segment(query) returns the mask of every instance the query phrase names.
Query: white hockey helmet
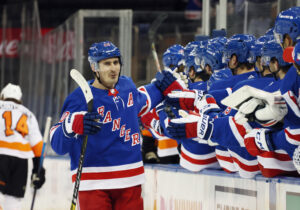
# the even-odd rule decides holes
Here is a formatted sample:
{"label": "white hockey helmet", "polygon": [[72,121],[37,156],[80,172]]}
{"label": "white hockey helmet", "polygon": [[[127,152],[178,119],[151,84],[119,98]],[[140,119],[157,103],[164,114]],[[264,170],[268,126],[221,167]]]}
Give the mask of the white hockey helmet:
{"label": "white hockey helmet", "polygon": [[22,92],[20,86],[9,83],[2,89],[0,96],[3,99],[11,98],[16,100],[21,101],[22,96]]}

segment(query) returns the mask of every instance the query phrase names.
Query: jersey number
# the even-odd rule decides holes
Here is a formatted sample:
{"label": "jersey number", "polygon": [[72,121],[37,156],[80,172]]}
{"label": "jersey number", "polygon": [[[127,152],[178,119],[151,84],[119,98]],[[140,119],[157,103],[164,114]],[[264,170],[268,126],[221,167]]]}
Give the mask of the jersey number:
{"label": "jersey number", "polygon": [[[23,137],[27,135],[28,133],[27,116],[28,115],[23,114],[19,119],[16,126],[15,130],[19,132]],[[12,122],[12,115],[11,111],[5,111],[2,116],[4,118],[5,122],[5,132],[6,136],[9,136],[14,134],[14,132],[11,128]]]}

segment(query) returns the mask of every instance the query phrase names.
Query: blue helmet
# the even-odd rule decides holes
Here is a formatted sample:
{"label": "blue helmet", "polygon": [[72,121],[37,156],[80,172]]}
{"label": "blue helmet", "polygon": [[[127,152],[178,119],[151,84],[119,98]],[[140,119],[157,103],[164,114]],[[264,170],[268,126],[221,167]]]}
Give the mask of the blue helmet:
{"label": "blue helmet", "polygon": [[249,50],[249,55],[248,62],[251,63],[255,63],[257,58],[258,57],[262,56],[262,48],[264,44],[264,43],[269,41],[274,40],[274,36],[272,35],[264,35],[260,37],[252,44]]}
{"label": "blue helmet", "polygon": [[289,9],[281,12],[280,12],[277,17],[275,21],[274,31],[274,35],[276,39],[276,40],[279,44],[283,43],[283,39],[285,34],[288,34],[294,42],[297,42],[300,38],[300,7],[293,7]]}
{"label": "blue helmet", "polygon": [[209,43],[218,43],[224,45],[227,43],[227,38],[225,37],[216,37],[214,38],[209,40]]}
{"label": "blue helmet", "polygon": [[204,48],[206,47],[199,45],[193,48],[193,49],[189,54],[185,56],[186,74],[188,75],[188,73],[192,66],[193,67],[194,67],[195,72],[198,73],[202,72],[203,70],[200,65],[201,52],[206,49]]}
{"label": "blue helmet", "polygon": [[184,48],[184,53],[185,59],[195,48],[204,46],[204,42],[202,41],[191,41],[193,42],[189,42]]}
{"label": "blue helmet", "polygon": [[167,67],[169,67],[172,65],[176,67],[178,67],[182,64],[183,65],[185,65],[184,58],[184,50],[183,46],[176,44],[174,45],[173,45],[166,50],[163,55],[163,65]]}
{"label": "blue helmet", "polygon": [[280,44],[279,44],[274,40],[270,40],[272,41],[265,42],[262,49],[262,60],[261,58],[262,63],[264,66],[268,66],[269,65],[272,58],[276,58],[280,66],[285,66],[290,65],[290,64],[284,61],[283,58],[283,50]]}
{"label": "blue helmet", "polygon": [[122,64],[121,59],[121,55],[120,51],[112,42],[108,41],[103,41],[105,42],[96,43],[92,44],[88,51],[88,60],[92,66],[93,63],[98,71],[99,67],[98,65],[99,61],[110,58],[117,57],[119,58],[121,64]]}
{"label": "blue helmet", "polygon": [[239,63],[244,63],[248,62],[249,54],[249,50],[251,46],[254,42],[255,41],[255,37],[251,35],[237,34],[228,39],[224,49],[223,59],[223,63],[225,63],[227,64],[230,59],[232,55],[236,55]]}
{"label": "blue helmet", "polygon": [[222,53],[224,45],[223,45],[219,43],[210,43],[202,55],[201,65],[203,68],[207,65],[209,65],[212,69],[212,71],[220,69],[224,67],[224,65],[222,62],[223,53]]}
{"label": "blue helmet", "polygon": [[274,33],[274,27],[273,27],[269,29],[268,29],[265,34],[265,35],[269,36],[267,35],[273,35]]}
{"label": "blue helmet", "polygon": [[256,40],[255,36],[248,34],[235,34],[229,39],[236,39],[248,42],[252,42]]}

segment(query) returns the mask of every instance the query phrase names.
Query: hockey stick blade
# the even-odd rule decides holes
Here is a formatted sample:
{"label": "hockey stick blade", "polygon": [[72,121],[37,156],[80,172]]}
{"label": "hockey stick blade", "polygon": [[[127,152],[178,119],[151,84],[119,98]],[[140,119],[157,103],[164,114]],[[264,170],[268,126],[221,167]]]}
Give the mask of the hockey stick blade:
{"label": "hockey stick blade", "polygon": [[[79,71],[75,69],[73,69],[70,71],[70,75],[72,78],[78,85],[81,89],[83,93],[87,104],[90,105],[91,101],[93,100],[93,96],[90,88],[89,85],[85,79]],[[88,106],[88,110],[89,112],[92,111],[92,106]]]}
{"label": "hockey stick blade", "polygon": [[[91,112],[93,107],[93,96],[89,85],[85,79],[78,70],[74,69],[70,70],[70,75],[74,81],[78,84],[82,91],[84,95],[88,108],[88,112]],[[74,188],[72,200],[71,205],[71,210],[75,210],[76,208],[76,203],[78,195],[79,188],[81,175],[82,174],[82,170],[84,158],[87,144],[88,137],[87,134],[84,138],[82,145],[79,161],[78,167],[76,175],[76,179],[74,184]]]}

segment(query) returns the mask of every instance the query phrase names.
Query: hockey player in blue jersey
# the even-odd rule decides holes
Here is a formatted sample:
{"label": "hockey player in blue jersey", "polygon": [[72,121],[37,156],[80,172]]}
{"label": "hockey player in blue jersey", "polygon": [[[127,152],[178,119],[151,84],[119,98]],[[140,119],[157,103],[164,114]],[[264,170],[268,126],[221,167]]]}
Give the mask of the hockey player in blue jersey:
{"label": "hockey player in blue jersey", "polygon": [[[280,85],[280,92],[286,102],[288,108],[288,112],[284,119],[284,128],[281,130],[272,132],[268,129],[263,128],[252,131],[246,138],[248,144],[249,150],[252,150],[253,154],[264,154],[268,151],[272,151],[280,149],[286,151],[293,160],[294,164],[300,174],[299,165],[300,161],[299,156],[300,135],[299,122],[300,117],[299,100],[299,66],[300,62],[299,61],[300,45],[296,43],[300,33],[300,17],[299,13],[300,9],[299,7],[294,7],[280,13],[276,19],[274,33],[277,38],[277,41],[286,49],[284,55],[285,61],[294,63],[294,66],[289,69]],[[256,133],[260,133],[260,138],[256,137]],[[296,46],[289,49],[288,47],[294,45]],[[275,105],[270,105],[266,107],[271,107]]]}
{"label": "hockey player in blue jersey", "polygon": [[210,90],[216,90],[221,89],[232,88],[234,85],[242,80],[257,77],[257,75],[254,69],[254,66],[248,62],[250,46],[254,43],[255,39],[253,36],[249,35],[240,34],[236,34],[229,39],[228,40],[225,46],[223,56],[223,63],[227,63],[229,68],[232,70],[233,76],[226,80],[217,81],[211,85]]}
{"label": "hockey player in blue jersey", "polygon": [[119,49],[112,42],[106,41],[105,42],[95,43],[91,46],[88,52],[88,58],[92,70],[94,74],[94,80],[90,81],[90,86],[93,96],[93,108],[92,112],[87,112],[87,105],[82,92],[79,87],[67,97],[62,108],[60,121],[51,128],[50,136],[52,149],[59,155],[69,154],[71,163],[72,181],[75,181],[76,173],[83,139],[83,135],[88,135],[88,139],[79,190],[78,199],[79,206],[81,210],[96,209],[113,209],[117,210],[126,209],[143,209],[143,201],[141,195],[141,184],[143,184],[145,178],[140,146],[140,134],[138,117],[146,113],[158,104],[166,94],[174,89],[183,89],[182,83],[168,72],[163,71],[157,75],[157,79],[154,83],[141,87],[137,90],[131,79],[125,76],[120,76],[121,67],[122,61]]}
{"label": "hockey player in blue jersey", "polygon": [[[141,121],[144,128],[148,129],[151,133],[153,137],[152,140],[156,139],[156,143],[157,153],[158,157],[156,161],[162,164],[172,163],[174,164],[179,162],[178,149],[177,151],[178,144],[175,140],[168,137],[164,135],[160,126],[160,120],[158,115],[158,111],[157,107],[141,117]],[[184,49],[180,44],[176,44],[169,47],[164,53],[162,58],[164,69],[168,69],[174,72],[177,76],[183,76],[182,73],[184,69],[185,65],[184,54]],[[143,141],[143,149],[147,150],[147,145],[153,148],[154,141],[151,141],[148,137],[148,142]],[[160,104],[159,107],[165,107],[165,104]],[[159,112],[164,112],[164,110],[159,108]],[[149,156],[151,153],[153,158],[153,150],[152,153],[150,151]],[[147,156],[147,154],[144,155]]]}
{"label": "hockey player in blue jersey", "polygon": [[[188,85],[191,90],[184,91],[180,93],[185,96],[188,101],[188,96],[195,97],[201,97],[203,93],[207,91],[206,87],[207,87],[206,81],[204,80],[203,75],[211,76],[208,72],[212,73],[215,69],[219,69],[223,67],[222,62],[222,54],[217,48],[216,43],[210,42],[205,48],[201,48],[201,50],[196,51],[192,51],[187,58],[186,63],[188,71],[189,77],[194,81]],[[215,168],[219,169],[220,167],[216,158],[215,147],[205,144],[199,143],[195,141],[188,140],[182,139],[178,139],[181,143],[181,148],[180,165],[185,168],[191,171],[198,171],[209,168]],[[205,109],[199,110],[198,111],[207,113],[217,109],[218,111],[218,106],[214,103],[213,98],[207,95],[198,103],[205,104]],[[173,105],[172,97],[168,93],[167,102],[171,105]],[[186,109],[194,109],[192,104],[190,108],[186,107]],[[202,58],[203,62],[199,62]],[[172,93],[176,95],[176,91]],[[221,48],[220,44],[217,46]],[[197,63],[197,59],[199,60]],[[202,65],[200,68],[200,64]],[[205,84],[204,86],[201,84]]]}

